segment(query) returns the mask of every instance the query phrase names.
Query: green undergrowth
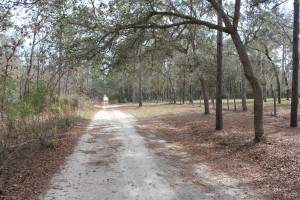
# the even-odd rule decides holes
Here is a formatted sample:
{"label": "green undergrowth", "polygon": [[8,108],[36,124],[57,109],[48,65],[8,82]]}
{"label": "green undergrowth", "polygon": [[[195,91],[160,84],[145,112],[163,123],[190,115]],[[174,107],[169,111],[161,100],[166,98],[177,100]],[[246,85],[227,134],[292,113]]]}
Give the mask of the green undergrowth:
{"label": "green undergrowth", "polygon": [[65,96],[58,99],[49,101],[47,98],[47,91],[39,91],[35,91],[19,101],[11,101],[7,106],[4,117],[0,122],[0,166],[2,161],[9,157],[10,152],[29,141],[35,140],[39,142],[40,148],[51,148],[55,149],[59,148],[59,139],[65,137],[65,133],[80,119],[87,118],[90,114],[94,107],[94,102],[84,97],[78,96]]}

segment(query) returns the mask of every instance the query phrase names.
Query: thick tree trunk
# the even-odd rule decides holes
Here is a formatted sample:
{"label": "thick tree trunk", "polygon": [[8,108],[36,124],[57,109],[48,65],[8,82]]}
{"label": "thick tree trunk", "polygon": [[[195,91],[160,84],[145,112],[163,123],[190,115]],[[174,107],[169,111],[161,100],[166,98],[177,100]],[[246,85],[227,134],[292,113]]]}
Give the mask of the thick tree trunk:
{"label": "thick tree trunk", "polygon": [[299,0],[294,0],[294,16],[293,35],[293,66],[292,85],[292,98],[291,105],[290,122],[290,126],[293,127],[297,127],[298,125],[298,118],[297,114],[298,104],[298,81],[299,61],[299,49],[298,51],[299,45]]}
{"label": "thick tree trunk", "polygon": [[[222,52],[222,39],[223,33],[220,31],[218,31],[217,34],[217,74],[216,78],[217,80],[216,90],[216,130],[221,130],[223,129],[223,125],[222,106]],[[220,15],[218,13],[218,25],[221,26],[222,26],[222,19]],[[218,2],[222,7],[222,0],[218,0]]]}
{"label": "thick tree trunk", "polygon": [[260,141],[264,137],[263,118],[263,105],[262,92],[259,81],[255,76],[248,56],[244,45],[241,39],[237,29],[240,14],[241,0],[235,0],[235,10],[232,22],[226,13],[218,3],[214,0],[207,0],[213,6],[217,13],[221,15],[227,30],[228,30],[235,46],[238,53],[244,69],[244,73],[251,86],[253,92],[254,98],[254,117],[255,139],[256,141]]}
{"label": "thick tree trunk", "polygon": [[204,101],[205,111],[205,112],[203,113],[208,114],[210,113],[209,108],[209,99],[207,94],[207,90],[205,82],[203,78],[200,78],[201,87],[202,89],[202,93]]}
{"label": "thick tree trunk", "polygon": [[236,29],[235,28],[231,34],[231,35],[233,42],[234,43],[236,48],[239,55],[239,57],[243,65],[245,75],[251,86],[253,92],[254,100],[254,122],[255,136],[254,140],[256,141],[260,141],[262,140],[264,136],[263,117],[263,103],[262,92],[259,81],[258,80],[255,76],[252,70],[251,64],[247,54],[246,50],[238,33]]}

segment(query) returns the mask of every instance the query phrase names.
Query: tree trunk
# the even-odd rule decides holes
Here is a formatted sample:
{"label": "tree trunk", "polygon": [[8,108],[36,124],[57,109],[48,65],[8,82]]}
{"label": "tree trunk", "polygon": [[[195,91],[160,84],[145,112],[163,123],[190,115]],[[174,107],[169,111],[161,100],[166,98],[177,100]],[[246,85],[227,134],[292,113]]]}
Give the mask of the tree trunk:
{"label": "tree trunk", "polygon": [[[282,86],[286,86],[285,83],[285,79],[286,75],[285,70],[285,44],[283,44],[282,53],[281,68],[281,84]],[[283,89],[282,93],[282,97],[284,97],[286,95],[284,89]]]}
{"label": "tree trunk", "polygon": [[[216,130],[221,130],[223,129],[223,125],[222,106],[222,52],[222,38],[223,34],[221,31],[217,31],[217,72],[216,81],[217,81],[216,90]],[[218,16],[218,25],[221,26],[222,26],[222,19],[219,13]],[[218,0],[218,2],[222,8],[222,0]]]}
{"label": "tree trunk", "polygon": [[278,100],[278,104],[281,104],[281,91],[280,80],[278,70],[275,64],[269,54],[268,51],[267,47],[265,45],[265,50],[266,48],[265,53],[266,55],[269,60],[270,62],[271,60],[272,67],[274,71],[276,80],[277,90]]}
{"label": "tree trunk", "polygon": [[192,85],[190,82],[189,91],[189,103],[192,104],[193,104],[193,94]]}
{"label": "tree trunk", "polygon": [[242,105],[242,109],[245,113],[248,109],[247,105],[247,101],[246,86],[247,88],[246,83],[245,76],[243,72],[241,74],[241,79],[242,77],[241,82],[242,88],[241,93]]}
{"label": "tree trunk", "polygon": [[261,71],[263,79],[262,87],[264,88],[262,88],[263,92],[263,98],[264,102],[267,102],[267,87],[266,76],[265,69],[262,63],[261,64],[261,69],[262,69]]}
{"label": "tree trunk", "polygon": [[278,104],[281,104],[281,89],[279,75],[276,65],[274,64],[272,60],[271,59],[272,64],[276,79],[277,92],[278,98]]}
{"label": "tree trunk", "polygon": [[263,117],[263,103],[262,92],[259,81],[258,80],[255,76],[252,70],[251,64],[245,48],[239,35],[236,29],[235,28],[231,34],[231,35],[233,42],[234,43],[236,48],[239,55],[239,57],[243,65],[245,75],[251,86],[253,92],[254,100],[254,122],[255,136],[254,140],[258,142],[262,140],[264,136]]}
{"label": "tree trunk", "polygon": [[284,45],[283,52],[282,64],[283,70],[282,68],[283,72],[284,78],[283,76],[284,81],[282,85],[285,85],[286,93],[286,99],[289,100],[290,95],[290,91],[288,81],[286,70],[286,58],[285,60],[286,56],[285,57],[286,53],[286,49]]}
{"label": "tree trunk", "polygon": [[62,41],[63,37],[63,27],[64,26],[60,25],[59,39],[58,43],[59,41],[59,51],[58,66],[58,74],[60,78],[58,80],[58,97],[60,97],[61,93],[61,82],[62,72],[62,68],[63,62],[62,64],[63,49],[62,45],[63,45]]}
{"label": "tree trunk", "polygon": [[215,100],[214,93],[212,93],[211,96],[211,100],[213,108],[214,110],[215,108]]}
{"label": "tree trunk", "polygon": [[201,93],[199,99],[200,97],[200,108],[202,105],[202,95]]}
{"label": "tree trunk", "polygon": [[234,111],[238,110],[237,109],[236,102],[236,97],[234,95]]}
{"label": "tree trunk", "polygon": [[259,81],[255,76],[244,44],[243,43],[238,32],[238,23],[240,15],[241,0],[235,0],[235,11],[232,22],[227,14],[217,2],[216,0],[207,0],[217,12],[217,13],[221,15],[226,28],[228,31],[236,48],[238,54],[244,69],[244,73],[251,86],[253,92],[254,98],[254,117],[255,139],[256,141],[260,141],[264,137],[263,118],[263,105],[262,92]]}
{"label": "tree trunk", "polygon": [[143,96],[142,81],[143,72],[142,71],[141,57],[141,53],[139,48],[138,53],[138,58],[137,65],[138,63],[139,83],[138,93],[139,103],[139,107],[142,107],[143,105]]}
{"label": "tree trunk", "polygon": [[229,94],[227,94],[227,110],[229,111],[230,108],[229,103]]}
{"label": "tree trunk", "polygon": [[185,86],[186,82],[185,84],[186,79],[185,81],[186,76],[185,78],[185,73],[184,71],[183,78],[182,89],[181,93],[182,91],[182,103],[184,106],[185,102]]}
{"label": "tree trunk", "polygon": [[173,87],[173,103],[176,104],[176,91]]}
{"label": "tree trunk", "polygon": [[298,104],[298,81],[299,61],[299,49],[298,51],[299,45],[299,0],[294,0],[294,16],[293,35],[293,66],[292,85],[292,98],[291,105],[290,122],[290,126],[293,127],[297,127],[298,125],[298,118],[297,114]]}
{"label": "tree trunk", "polygon": [[278,75],[276,79],[277,85],[277,91],[278,97],[277,95],[278,100],[278,104],[281,104],[281,89],[279,77]]}
{"label": "tree trunk", "polygon": [[276,109],[276,92],[274,92],[274,116],[275,118],[277,114]]}
{"label": "tree trunk", "polygon": [[132,83],[132,101],[131,101],[133,105],[135,101],[135,93],[134,82],[132,81],[131,85]]}
{"label": "tree trunk", "polygon": [[28,64],[26,72],[25,81],[23,95],[23,96],[27,93],[29,92],[29,85],[31,70],[33,66],[33,63],[34,51],[36,43],[36,38],[37,32],[34,28],[33,37],[33,39],[31,49],[29,61],[29,66]]}
{"label": "tree trunk", "polygon": [[201,87],[202,89],[202,93],[204,101],[205,111],[205,112],[203,113],[208,114],[210,113],[209,108],[209,99],[207,94],[207,90],[205,82],[203,78],[200,78]]}

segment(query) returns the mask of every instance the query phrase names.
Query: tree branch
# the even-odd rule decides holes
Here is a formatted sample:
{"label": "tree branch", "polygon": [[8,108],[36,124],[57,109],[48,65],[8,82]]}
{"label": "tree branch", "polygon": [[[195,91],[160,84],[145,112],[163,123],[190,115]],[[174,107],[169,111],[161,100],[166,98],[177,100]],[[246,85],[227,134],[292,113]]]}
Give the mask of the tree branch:
{"label": "tree branch", "polygon": [[[231,22],[229,18],[218,2],[214,0],[207,0],[212,6],[221,17],[222,18],[224,23],[226,27],[226,30],[229,32],[227,33],[232,33],[234,31],[234,27]],[[217,30],[219,30],[218,28]]]}
{"label": "tree branch", "polygon": [[288,39],[291,45],[293,44],[291,37],[289,35],[283,26],[280,22],[277,22],[277,23],[281,28],[284,33],[284,36],[285,34]]}
{"label": "tree branch", "polygon": [[233,20],[233,25],[236,30],[238,26],[239,17],[240,19],[240,10],[241,2],[240,0],[236,0],[235,6],[235,10]]}
{"label": "tree branch", "polygon": [[[192,24],[201,25],[208,27],[210,29],[219,30],[223,32],[229,33],[228,29],[222,26],[217,26],[219,25],[214,24],[204,21],[198,19],[190,16],[179,13],[169,12],[161,12],[153,11],[144,19],[136,23],[130,24],[123,26],[119,26],[120,30],[122,29],[139,28],[152,28],[165,29],[177,26],[188,24]],[[183,21],[175,23],[162,25],[158,24],[152,23],[145,24],[146,21],[150,19],[154,16],[159,16],[157,15],[164,16],[173,16],[178,18],[185,19],[185,21]]]}

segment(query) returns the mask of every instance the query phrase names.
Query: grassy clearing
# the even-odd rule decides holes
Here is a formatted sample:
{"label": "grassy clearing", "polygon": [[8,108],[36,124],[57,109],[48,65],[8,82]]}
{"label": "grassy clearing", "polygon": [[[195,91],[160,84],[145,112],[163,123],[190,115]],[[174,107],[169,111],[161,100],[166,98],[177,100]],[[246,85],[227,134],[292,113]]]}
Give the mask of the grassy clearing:
{"label": "grassy clearing", "polygon": [[[193,104],[189,104],[188,102],[183,105],[181,104],[170,104],[166,102],[146,102],[144,103],[142,108],[138,108],[146,112],[141,113],[141,115],[145,114],[149,117],[153,116],[156,109],[161,111],[163,115],[165,112],[170,112],[174,114],[184,112],[191,111],[189,112],[198,111],[202,112],[202,108],[204,107],[203,99],[200,104],[200,100],[194,100]],[[284,109],[284,110],[288,111],[288,109],[290,109],[291,100],[282,99],[280,104],[276,103],[276,106],[279,111]],[[274,101],[272,98],[268,98],[266,102],[264,102],[264,108],[266,113],[270,113],[272,110],[274,106]],[[236,99],[236,107],[237,111],[242,111],[242,103],[241,99]],[[247,105],[250,110],[253,109],[254,101],[253,99],[247,99]],[[229,110],[233,111],[234,109],[234,101],[233,99],[229,99]],[[223,98],[222,105],[223,110],[227,110],[227,100]],[[212,102],[210,100],[210,107],[212,111],[214,110],[214,106]],[[161,109],[161,105],[162,106],[169,108],[169,111],[164,110],[166,109]]]}

